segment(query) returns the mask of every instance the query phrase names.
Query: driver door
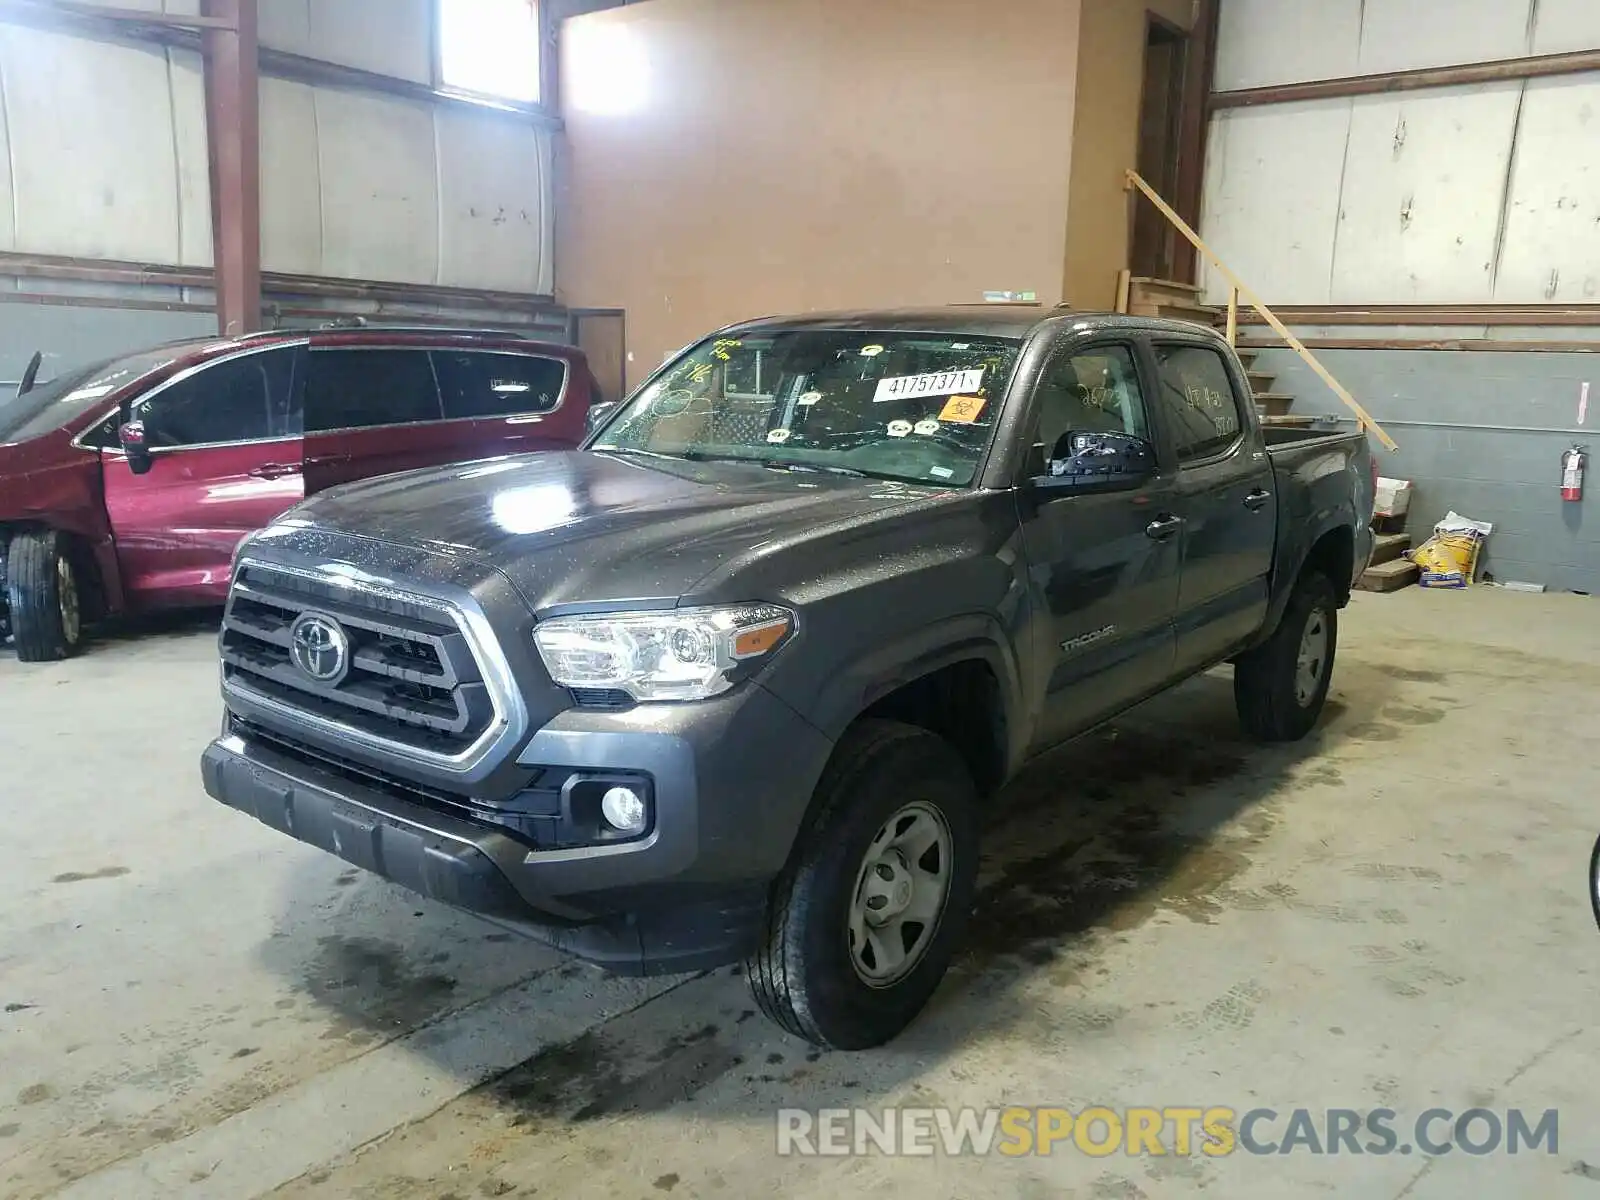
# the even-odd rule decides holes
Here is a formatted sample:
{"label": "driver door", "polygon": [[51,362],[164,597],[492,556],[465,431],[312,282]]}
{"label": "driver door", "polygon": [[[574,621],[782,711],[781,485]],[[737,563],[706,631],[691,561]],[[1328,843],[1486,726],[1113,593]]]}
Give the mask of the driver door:
{"label": "driver door", "polygon": [[[1181,543],[1168,519],[1175,492],[1170,474],[1164,472],[1134,489],[1081,495],[1024,490],[1018,495],[1031,592],[1048,640],[1036,650],[1048,673],[1038,749],[1071,737],[1142,698],[1169,678],[1173,668]],[[1035,388],[1028,475],[1042,475],[1070,432],[1115,432],[1153,439],[1140,356],[1132,343],[1108,342],[1062,349],[1047,363]]]}
{"label": "driver door", "polygon": [[101,451],[105,498],[125,591],[132,607],[150,608],[224,601],[232,555],[241,538],[264,526],[302,499],[299,387],[304,358],[304,347],[276,346],[206,363],[180,374],[132,404],[131,419],[144,422],[152,462],[146,474],[134,474],[126,455],[114,447]]}

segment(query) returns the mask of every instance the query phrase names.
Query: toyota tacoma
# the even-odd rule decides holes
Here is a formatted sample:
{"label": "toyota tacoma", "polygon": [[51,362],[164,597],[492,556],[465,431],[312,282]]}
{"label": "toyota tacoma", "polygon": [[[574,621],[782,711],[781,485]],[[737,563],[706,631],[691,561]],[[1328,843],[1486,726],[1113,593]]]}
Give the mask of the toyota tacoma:
{"label": "toyota tacoma", "polygon": [[1219,335],[1194,323],[996,306],[766,318],[718,332],[672,358],[628,399],[600,414],[582,450],[507,457],[356,482],[315,496],[248,540],[236,558],[220,644],[225,723],[201,764],[210,796],[361,868],[620,972],[675,973],[741,961],[759,1007],[788,1031],[822,1046],[859,1049],[886,1043],[916,1017],[951,962],[973,901],[981,801],[1031,758],[1200,671],[1231,663],[1240,722],[1257,739],[1296,740],[1315,725],[1329,688],[1340,612],[1369,556],[1374,471],[1363,433],[1262,428],[1241,362]]}

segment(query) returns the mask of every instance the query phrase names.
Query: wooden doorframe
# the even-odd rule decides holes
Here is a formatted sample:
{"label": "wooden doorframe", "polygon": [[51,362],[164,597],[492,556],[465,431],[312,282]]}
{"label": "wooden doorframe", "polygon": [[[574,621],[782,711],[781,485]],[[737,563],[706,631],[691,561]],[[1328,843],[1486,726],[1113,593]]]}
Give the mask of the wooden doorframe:
{"label": "wooden doorframe", "polygon": [[[1220,0],[1198,0],[1194,27],[1187,34],[1188,41],[1179,128],[1179,156],[1176,194],[1173,198],[1174,209],[1193,227],[1199,229],[1203,198],[1205,163],[1209,126],[1209,102],[1214,82]],[[1197,253],[1187,239],[1180,239],[1176,250],[1174,276],[1177,282],[1198,283]]]}
{"label": "wooden doorframe", "polygon": [[[1152,179],[1155,186],[1169,196],[1181,180],[1185,154],[1184,136],[1193,43],[1191,31],[1152,10],[1146,9],[1142,43],[1140,91],[1135,169]],[[1136,276],[1178,277],[1181,239],[1150,210],[1141,205],[1137,193],[1130,192],[1128,218],[1128,264]],[[1168,93],[1160,168],[1144,158],[1146,123],[1152,98],[1152,86],[1158,84]],[[1172,72],[1152,78],[1151,51],[1156,46],[1171,47],[1179,57]],[[1141,231],[1159,237],[1159,252],[1141,242]],[[1175,91],[1177,104],[1172,104]]]}

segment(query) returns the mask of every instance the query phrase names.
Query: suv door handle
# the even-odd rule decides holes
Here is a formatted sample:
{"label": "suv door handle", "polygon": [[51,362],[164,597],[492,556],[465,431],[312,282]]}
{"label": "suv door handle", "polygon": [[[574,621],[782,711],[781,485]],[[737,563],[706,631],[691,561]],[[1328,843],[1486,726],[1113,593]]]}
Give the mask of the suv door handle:
{"label": "suv door handle", "polygon": [[268,463],[251,470],[248,474],[252,477],[267,480],[273,480],[300,473],[302,468],[297,464]]}
{"label": "suv door handle", "polygon": [[1245,506],[1253,511],[1260,511],[1272,499],[1272,494],[1268,491],[1258,488],[1247,495],[1243,502]]}
{"label": "suv door handle", "polygon": [[1180,529],[1184,522],[1182,518],[1169,515],[1164,515],[1147,525],[1145,533],[1151,538],[1158,541],[1168,539]]}

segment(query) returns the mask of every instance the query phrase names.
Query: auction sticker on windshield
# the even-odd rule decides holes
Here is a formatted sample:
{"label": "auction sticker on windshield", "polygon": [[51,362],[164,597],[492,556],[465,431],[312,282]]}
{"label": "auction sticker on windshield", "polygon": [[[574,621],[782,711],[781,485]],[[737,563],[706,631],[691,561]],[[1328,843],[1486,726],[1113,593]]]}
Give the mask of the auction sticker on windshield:
{"label": "auction sticker on windshield", "polygon": [[969,370],[951,371],[909,376],[887,377],[879,381],[874,398],[875,402],[972,392],[980,389],[985,372],[983,368]]}

